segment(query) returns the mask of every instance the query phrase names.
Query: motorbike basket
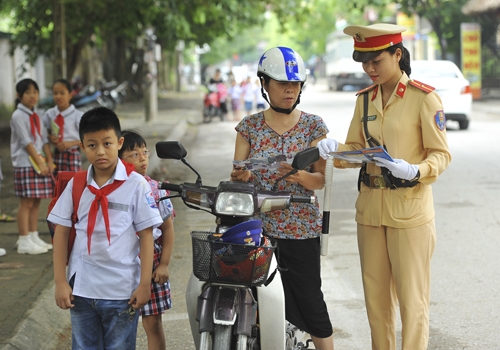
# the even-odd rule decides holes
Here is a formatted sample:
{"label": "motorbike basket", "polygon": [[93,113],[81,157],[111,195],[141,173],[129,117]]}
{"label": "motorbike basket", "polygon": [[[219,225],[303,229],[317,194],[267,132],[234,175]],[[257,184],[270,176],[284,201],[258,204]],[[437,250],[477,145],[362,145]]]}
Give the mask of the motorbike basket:
{"label": "motorbike basket", "polygon": [[250,286],[257,286],[263,284],[267,279],[273,253],[277,245],[273,245],[266,239],[264,244],[260,246],[256,246],[237,244],[218,241],[211,232],[191,231],[192,244],[193,273],[198,279],[212,283],[236,284]]}

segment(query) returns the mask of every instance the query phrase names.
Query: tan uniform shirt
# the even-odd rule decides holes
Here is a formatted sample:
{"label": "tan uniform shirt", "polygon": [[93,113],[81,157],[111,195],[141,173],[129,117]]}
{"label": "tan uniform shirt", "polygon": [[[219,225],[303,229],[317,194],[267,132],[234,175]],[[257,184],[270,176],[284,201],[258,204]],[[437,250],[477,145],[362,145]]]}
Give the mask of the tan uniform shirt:
{"label": "tan uniform shirt", "polygon": [[[412,86],[408,77],[404,72],[392,95],[384,108],[382,106],[382,94],[379,86],[372,87],[368,99],[368,130],[370,135],[386,148],[392,158],[403,159],[409,163],[418,165],[420,173],[420,184],[412,188],[384,189],[373,189],[361,184],[360,192],[356,203],[356,222],[365,225],[378,226],[382,225],[398,228],[407,228],[421,225],[431,220],[434,216],[434,210],[431,184],[436,181],[438,176],[446,169],[451,160],[444,125],[441,100],[437,94],[419,83],[414,82],[421,87]],[[345,144],[339,144],[338,151],[356,150],[369,147],[364,134],[362,119],[363,115],[363,94],[358,96],[354,113]],[[367,167],[367,174],[381,174],[381,168],[370,162]],[[336,159],[335,166],[339,168],[360,166]]]}

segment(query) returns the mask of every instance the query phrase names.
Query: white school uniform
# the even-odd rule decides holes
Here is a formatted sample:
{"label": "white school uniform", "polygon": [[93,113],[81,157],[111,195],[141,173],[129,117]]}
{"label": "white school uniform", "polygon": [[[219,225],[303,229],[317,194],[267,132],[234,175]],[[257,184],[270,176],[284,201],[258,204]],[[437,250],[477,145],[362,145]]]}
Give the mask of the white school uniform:
{"label": "white school uniform", "polygon": [[26,148],[31,142],[38,153],[42,152],[44,144],[48,143],[48,140],[46,131],[42,124],[42,119],[40,116],[40,133],[41,137],[37,134],[36,141],[31,133],[30,120],[30,116],[34,112],[19,102],[15,111],[14,111],[10,122],[11,130],[11,140],[10,144],[11,154],[11,158],[13,167],[31,167],[28,154]]}
{"label": "white school uniform", "polygon": [[[143,176],[135,172],[127,176],[125,166],[119,161],[113,179],[122,180],[126,180],[121,186],[107,196],[109,204],[110,243],[108,243],[102,209],[98,210],[94,231],[91,237],[91,247],[89,255],[87,245],[87,229],[89,208],[95,197],[87,187],[82,194],[78,210],[79,221],[75,224],[76,232],[76,238],[69,260],[67,272],[68,282],[75,273],[76,275],[72,294],[82,297],[96,299],[119,300],[128,299],[139,284],[140,278],[140,260],[138,256],[140,249],[140,243],[136,233],[144,229],[161,225],[163,221],[160,215],[148,183]],[[72,194],[73,180],[71,180],[57,202],[47,219],[53,223],[69,227],[71,226],[71,215],[73,211]],[[87,177],[87,183],[94,187],[99,188],[93,179],[91,165]],[[112,178],[106,184],[113,183]]]}
{"label": "white school uniform", "polygon": [[[72,103],[66,110],[60,112],[57,106],[49,109],[44,113],[43,118],[43,124],[44,128],[48,131],[52,131],[52,123],[56,118],[60,113],[64,119],[63,141],[71,141],[80,140],[79,131],[79,126],[80,122],[83,112],[77,110]],[[80,146],[76,145],[71,148],[77,148]]]}

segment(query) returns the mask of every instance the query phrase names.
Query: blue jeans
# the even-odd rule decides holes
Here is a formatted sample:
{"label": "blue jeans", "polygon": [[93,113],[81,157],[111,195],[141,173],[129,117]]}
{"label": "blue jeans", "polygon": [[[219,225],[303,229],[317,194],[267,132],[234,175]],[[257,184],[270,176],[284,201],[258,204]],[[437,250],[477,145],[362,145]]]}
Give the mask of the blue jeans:
{"label": "blue jeans", "polygon": [[136,339],[139,316],[139,311],[134,309],[128,304],[128,300],[112,300],[92,299],[75,296],[73,302],[75,306],[70,310],[72,329],[72,350],[132,350],[136,348]]}

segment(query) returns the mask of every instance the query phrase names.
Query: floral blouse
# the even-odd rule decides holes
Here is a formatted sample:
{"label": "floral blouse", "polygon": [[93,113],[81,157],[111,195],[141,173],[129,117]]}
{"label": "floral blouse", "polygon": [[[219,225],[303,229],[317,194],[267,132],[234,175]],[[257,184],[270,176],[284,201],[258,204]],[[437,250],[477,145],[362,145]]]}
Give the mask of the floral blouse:
{"label": "floral blouse", "polygon": [[[251,149],[248,158],[266,158],[283,154],[288,158],[292,157],[298,152],[311,147],[311,142],[327,134],[328,129],[322,118],[316,115],[302,112],[296,125],[281,135],[275,132],[265,121],[263,113],[259,112],[244,118],[235,128],[250,144]],[[318,237],[321,233],[322,223],[322,217],[319,209],[319,205],[314,191],[308,190],[301,185],[288,183],[282,179],[278,185],[278,191],[288,191],[295,195],[310,196],[315,196],[315,203],[292,203],[290,209],[280,210],[258,214],[257,218],[263,221],[265,234],[273,237],[283,239],[306,239]],[[253,170],[254,185],[260,190],[271,190],[276,180],[280,177],[278,172],[274,169]],[[311,171],[309,166],[305,171]]]}

